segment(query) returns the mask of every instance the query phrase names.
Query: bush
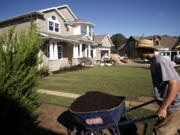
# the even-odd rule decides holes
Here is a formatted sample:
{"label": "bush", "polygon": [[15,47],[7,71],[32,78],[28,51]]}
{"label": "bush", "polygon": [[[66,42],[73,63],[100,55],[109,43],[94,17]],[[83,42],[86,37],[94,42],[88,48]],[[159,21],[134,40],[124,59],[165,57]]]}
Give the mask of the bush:
{"label": "bush", "polygon": [[[39,106],[38,101],[39,97],[37,92],[34,88],[39,77],[38,72],[38,65],[40,64],[40,60],[38,56],[39,49],[44,42],[40,39],[40,35],[38,34],[37,29],[35,25],[31,24],[27,31],[22,31],[19,33],[14,32],[15,27],[11,27],[7,33],[0,35],[0,105],[1,109],[0,114],[0,125],[9,130],[5,132],[12,132],[15,134],[26,134],[26,135],[30,134],[34,131],[32,124],[38,115],[39,113]],[[10,130],[14,128],[13,127],[17,128],[14,130]]]}
{"label": "bush", "polygon": [[45,77],[49,75],[49,70],[47,66],[43,65],[39,70],[39,74],[41,75],[41,78]]}

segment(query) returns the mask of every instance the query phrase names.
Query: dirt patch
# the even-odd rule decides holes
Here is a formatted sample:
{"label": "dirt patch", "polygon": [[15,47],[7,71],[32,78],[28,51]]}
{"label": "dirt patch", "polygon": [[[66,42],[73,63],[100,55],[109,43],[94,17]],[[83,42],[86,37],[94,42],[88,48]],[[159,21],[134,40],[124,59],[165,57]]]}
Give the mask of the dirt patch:
{"label": "dirt patch", "polygon": [[87,92],[87,93],[77,98],[72,104],[70,108],[72,110],[76,112],[86,112],[99,111],[104,110],[111,109],[118,106],[122,102],[123,98],[121,97],[115,96],[101,92],[97,91],[90,91],[92,92]]}
{"label": "dirt patch", "polygon": [[37,120],[39,122],[38,126],[49,131],[51,131],[57,133],[59,135],[67,135],[67,129],[61,124],[57,121],[57,120],[59,116],[60,115],[65,111],[68,109],[65,107],[50,104],[42,103],[41,105],[42,111]]}

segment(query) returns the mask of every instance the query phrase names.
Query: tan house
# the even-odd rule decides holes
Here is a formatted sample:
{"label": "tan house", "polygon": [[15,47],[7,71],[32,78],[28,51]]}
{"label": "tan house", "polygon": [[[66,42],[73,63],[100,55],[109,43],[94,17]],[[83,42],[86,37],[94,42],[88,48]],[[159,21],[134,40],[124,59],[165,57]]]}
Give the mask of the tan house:
{"label": "tan house", "polygon": [[26,18],[31,17],[31,21],[33,20],[34,24],[36,24],[42,37],[45,42],[44,46],[40,50],[40,54],[43,54],[43,63],[48,67],[50,71],[54,71],[59,69],[61,67],[80,64],[82,59],[86,58],[90,59],[94,59],[94,61],[103,59],[105,57],[110,57],[110,49],[113,44],[112,43],[108,35],[94,35],[93,30],[96,24],[89,22],[82,19],[78,19],[75,15],[71,10],[68,5],[59,6],[45,9],[32,12],[0,21],[0,34],[7,31],[9,26],[16,25],[16,30],[17,32],[30,26],[30,20]]}
{"label": "tan house", "polygon": [[[153,40],[154,46],[154,47],[158,49],[157,53],[158,52],[169,51],[177,50],[180,50],[180,46],[177,45],[179,45],[178,43],[178,39],[170,36],[165,35],[165,36],[154,35],[154,36],[143,37],[145,39]],[[138,42],[142,37],[134,36],[131,36],[126,43],[127,44],[125,44],[118,49],[118,50],[121,56],[122,55],[129,57],[127,58],[133,59],[137,57],[137,53],[136,49]]]}

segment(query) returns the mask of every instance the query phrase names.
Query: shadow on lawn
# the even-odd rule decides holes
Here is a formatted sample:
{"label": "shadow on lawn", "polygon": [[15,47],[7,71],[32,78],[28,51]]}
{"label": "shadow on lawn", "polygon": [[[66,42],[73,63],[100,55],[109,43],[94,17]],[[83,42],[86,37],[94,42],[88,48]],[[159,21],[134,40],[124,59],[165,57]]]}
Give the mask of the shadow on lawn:
{"label": "shadow on lawn", "polygon": [[56,133],[47,129],[46,129],[39,127],[38,126],[38,121],[36,121],[36,117],[32,117],[31,113],[29,110],[29,108],[23,106],[20,101],[14,99],[9,97],[2,94],[0,94],[0,108],[1,106],[0,115],[0,134],[4,133],[7,135],[11,134],[11,135],[15,134],[22,135],[63,135],[65,134],[57,133]]}

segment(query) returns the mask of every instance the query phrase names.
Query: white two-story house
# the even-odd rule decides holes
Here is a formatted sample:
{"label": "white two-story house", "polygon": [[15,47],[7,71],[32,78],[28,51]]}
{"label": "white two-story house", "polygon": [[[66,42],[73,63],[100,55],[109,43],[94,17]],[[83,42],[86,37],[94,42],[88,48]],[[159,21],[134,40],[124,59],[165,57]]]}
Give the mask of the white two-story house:
{"label": "white two-story house", "polygon": [[43,54],[43,64],[47,66],[51,72],[59,69],[61,67],[80,64],[82,59],[87,58],[97,60],[101,60],[105,57],[110,57],[110,49],[113,44],[112,44],[111,40],[108,35],[95,35],[93,31],[95,24],[89,22],[82,19],[78,19],[75,15],[71,10],[68,5],[63,5],[59,6],[35,11],[14,17],[4,20],[0,21],[0,33],[7,32],[8,26],[16,25],[16,30],[17,32],[30,26],[30,19],[26,19],[31,17],[31,22],[33,19],[34,24],[36,24],[40,33],[42,36],[42,38],[45,42],[43,46],[40,50],[40,54]]}

